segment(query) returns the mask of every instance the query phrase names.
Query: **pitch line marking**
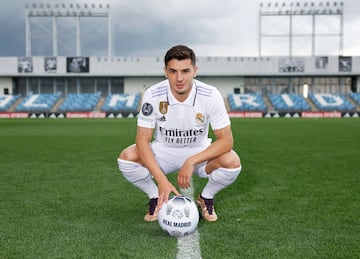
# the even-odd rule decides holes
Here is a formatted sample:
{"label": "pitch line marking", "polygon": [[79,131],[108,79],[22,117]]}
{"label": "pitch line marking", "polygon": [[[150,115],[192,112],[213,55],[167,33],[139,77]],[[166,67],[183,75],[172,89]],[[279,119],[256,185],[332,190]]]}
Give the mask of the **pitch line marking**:
{"label": "pitch line marking", "polygon": [[[178,250],[177,254],[176,259],[201,259],[200,239],[200,235],[197,229],[192,233],[182,237],[178,237],[177,242],[177,250]],[[181,189],[181,192],[183,195],[191,198],[194,199],[194,195],[193,182],[191,177],[191,179],[190,188],[186,189]]]}

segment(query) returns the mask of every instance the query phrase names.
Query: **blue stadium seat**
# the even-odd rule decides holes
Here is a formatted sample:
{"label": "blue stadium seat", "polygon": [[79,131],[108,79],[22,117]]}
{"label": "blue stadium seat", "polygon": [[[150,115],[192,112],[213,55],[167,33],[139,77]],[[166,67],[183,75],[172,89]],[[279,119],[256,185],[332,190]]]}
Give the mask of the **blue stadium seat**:
{"label": "blue stadium seat", "polygon": [[5,112],[9,110],[12,105],[19,99],[21,95],[20,94],[18,95],[0,95],[0,110],[1,112]]}
{"label": "blue stadium seat", "polygon": [[137,111],[140,102],[141,96],[141,94],[137,93],[139,94],[109,94],[106,99],[101,109],[103,111],[112,112],[116,111],[129,112],[133,112]]}
{"label": "blue stadium seat", "polygon": [[58,93],[52,94],[47,93],[43,94],[30,94],[24,98],[20,104],[15,108],[16,111],[33,112],[37,111],[46,112],[50,112],[52,108],[60,98],[61,94],[62,93]]}
{"label": "blue stadium seat", "polygon": [[227,97],[231,112],[232,111],[266,111],[267,107],[260,93],[244,94],[232,94],[234,93],[230,94]]}
{"label": "blue stadium seat", "polygon": [[97,104],[101,96],[101,93],[85,93],[79,94],[71,93],[66,96],[63,103],[60,106],[58,110],[62,112],[79,111],[93,111]]}
{"label": "blue stadium seat", "polygon": [[360,104],[360,93],[355,93],[351,92],[353,93],[349,93],[349,97],[353,99],[359,106]]}
{"label": "blue stadium seat", "polygon": [[285,111],[289,112],[294,111],[307,111],[312,109],[303,96],[296,94],[290,93],[292,94],[268,94],[268,96],[272,104],[277,111]]}
{"label": "blue stadium seat", "polygon": [[349,102],[343,94],[335,93],[329,93],[325,94],[319,93],[311,93],[310,92],[309,97],[320,111],[354,111],[355,107]]}

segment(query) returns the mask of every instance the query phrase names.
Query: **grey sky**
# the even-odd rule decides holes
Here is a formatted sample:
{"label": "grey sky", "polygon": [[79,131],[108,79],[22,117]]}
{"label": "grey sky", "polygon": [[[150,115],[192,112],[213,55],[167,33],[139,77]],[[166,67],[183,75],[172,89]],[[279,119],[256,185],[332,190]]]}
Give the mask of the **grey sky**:
{"label": "grey sky", "polygon": [[[273,3],[278,1],[216,0],[116,0],[100,1],[68,0],[56,1],[0,0],[0,56],[25,56],[25,3],[41,2],[46,3],[109,3],[111,7],[113,38],[113,51],[116,56],[163,56],[165,50],[175,44],[186,44],[193,48],[199,56],[258,56],[258,14],[260,2]],[[344,55],[360,55],[360,16],[358,12],[360,8],[360,2],[356,0],[344,0]],[[84,30],[88,32],[84,47],[88,55],[106,54],[106,44],[98,38],[106,37],[104,21],[99,28],[85,23]],[[286,49],[288,45],[281,40],[263,38],[263,54],[276,55],[287,55]],[[338,43],[337,38],[323,38],[317,41],[317,47],[318,53],[331,54],[338,54]],[[293,46],[295,54],[310,54],[309,39],[298,39]],[[44,52],[44,55],[51,55],[51,43],[45,45],[46,39],[41,39],[33,42],[33,51]],[[318,22],[320,29],[326,31],[337,30],[337,24],[332,24],[323,17]],[[280,18],[277,24],[270,24],[270,28],[263,27],[270,31],[275,29],[282,30],[282,26],[286,26],[287,22]],[[307,22],[298,18],[295,22],[294,28],[298,30],[309,30],[303,25]],[[293,1],[283,0],[278,3],[303,2],[306,1]],[[49,26],[48,20],[44,23],[44,27]],[[308,1],[318,3],[318,0]],[[305,49],[305,53],[300,51]]]}

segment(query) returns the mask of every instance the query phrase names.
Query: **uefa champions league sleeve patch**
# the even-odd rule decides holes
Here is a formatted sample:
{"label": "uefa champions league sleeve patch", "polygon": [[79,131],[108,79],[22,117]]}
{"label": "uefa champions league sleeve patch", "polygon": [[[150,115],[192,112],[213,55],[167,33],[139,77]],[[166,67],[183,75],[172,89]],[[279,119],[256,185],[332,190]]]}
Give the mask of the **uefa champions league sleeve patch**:
{"label": "uefa champions league sleeve patch", "polygon": [[153,110],[153,106],[149,103],[144,103],[142,107],[142,113],[146,116],[148,116],[152,114]]}

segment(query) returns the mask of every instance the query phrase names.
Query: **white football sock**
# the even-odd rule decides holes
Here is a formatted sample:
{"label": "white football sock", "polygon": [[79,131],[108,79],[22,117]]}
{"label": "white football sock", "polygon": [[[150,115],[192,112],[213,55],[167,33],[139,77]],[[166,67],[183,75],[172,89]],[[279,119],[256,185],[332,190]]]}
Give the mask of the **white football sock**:
{"label": "white football sock", "polygon": [[241,166],[237,168],[220,168],[216,169],[210,174],[209,175],[209,179],[201,194],[202,197],[205,198],[209,199],[213,199],[216,194],[226,187],[232,184],[237,178],[241,171]]}
{"label": "white football sock", "polygon": [[143,166],[138,163],[121,159],[117,159],[118,164],[119,168],[123,175],[128,181],[148,195],[150,199],[159,197],[158,196],[158,189],[156,185],[152,179],[152,177],[150,173],[147,168]]}

